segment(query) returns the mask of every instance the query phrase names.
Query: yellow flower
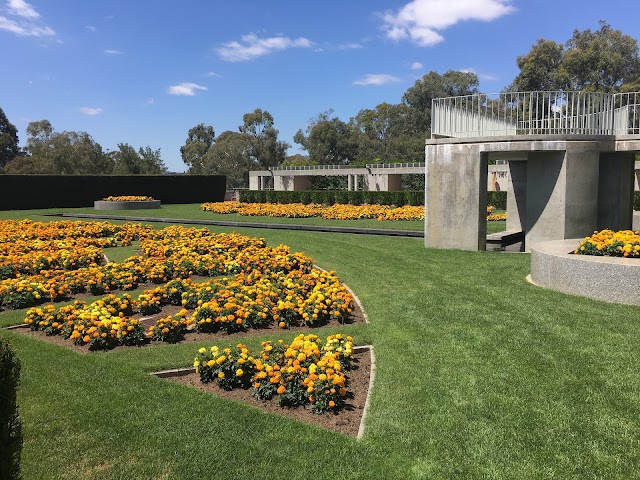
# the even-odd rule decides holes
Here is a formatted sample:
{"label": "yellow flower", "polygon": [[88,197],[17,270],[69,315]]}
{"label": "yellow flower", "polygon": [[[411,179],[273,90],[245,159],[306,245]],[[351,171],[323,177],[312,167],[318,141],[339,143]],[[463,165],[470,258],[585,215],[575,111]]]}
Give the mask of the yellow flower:
{"label": "yellow flower", "polygon": [[244,373],[244,371],[240,368],[236,370],[236,375],[237,377],[241,377]]}

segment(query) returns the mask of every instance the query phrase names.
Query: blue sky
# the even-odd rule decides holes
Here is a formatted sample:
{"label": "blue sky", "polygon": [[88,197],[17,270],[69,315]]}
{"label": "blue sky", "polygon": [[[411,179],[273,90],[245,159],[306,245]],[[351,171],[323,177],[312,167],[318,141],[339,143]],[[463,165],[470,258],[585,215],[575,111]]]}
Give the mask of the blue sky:
{"label": "blue sky", "polygon": [[30,121],[48,119],[56,130],[87,131],[105,149],[115,149],[118,142],[161,149],[162,157],[171,171],[185,171],[179,150],[186,140],[188,130],[199,123],[213,125],[217,135],[226,130],[237,131],[243,115],[259,107],[272,113],[281,139],[293,145],[288,154],[300,153],[292,138],[298,128],[305,128],[308,119],[330,108],[346,122],[362,108],[373,108],[381,102],[399,103],[403,93],[428,71],[473,70],[479,77],[482,92],[495,93],[510,83],[517,73],[516,56],[526,54],[539,37],[565,43],[575,29],[597,29],[600,18],[637,39],[640,35],[640,25],[637,21],[637,0],[416,0],[412,1],[352,0],[313,2],[304,1],[142,0],[0,0],[0,42],[3,58],[0,80],[0,107],[17,128],[21,144],[26,141],[26,126]]}

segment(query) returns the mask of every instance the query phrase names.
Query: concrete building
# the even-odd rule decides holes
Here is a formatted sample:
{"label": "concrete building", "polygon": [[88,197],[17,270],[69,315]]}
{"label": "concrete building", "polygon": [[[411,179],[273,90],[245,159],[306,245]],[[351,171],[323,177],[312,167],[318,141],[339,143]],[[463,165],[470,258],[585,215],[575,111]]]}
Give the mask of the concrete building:
{"label": "concrete building", "polygon": [[434,99],[432,111],[432,139],[426,141],[426,204],[428,208],[425,224],[425,245],[429,247],[480,250],[486,249],[486,190],[489,160],[508,160],[507,232],[524,232],[523,250],[528,252],[530,244],[541,241],[583,237],[601,228],[622,229],[631,228],[634,184],[636,180],[635,154],[640,151],[640,94],[611,94],[572,92],[514,92],[494,96],[480,95]]}

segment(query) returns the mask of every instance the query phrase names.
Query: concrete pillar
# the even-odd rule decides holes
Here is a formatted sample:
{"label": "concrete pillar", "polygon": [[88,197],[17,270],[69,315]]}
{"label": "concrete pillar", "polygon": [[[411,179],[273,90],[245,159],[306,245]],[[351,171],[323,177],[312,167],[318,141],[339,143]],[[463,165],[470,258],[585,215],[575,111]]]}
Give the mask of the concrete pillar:
{"label": "concrete pillar", "polygon": [[527,180],[527,167],[528,163],[525,161],[509,161],[508,166],[509,170],[507,190],[507,211],[506,230],[524,230],[526,223],[526,210]]}
{"label": "concrete pillar", "polygon": [[260,190],[260,186],[259,183],[260,177],[256,176],[250,176],[249,179],[249,189],[252,190]]}
{"label": "concrete pillar", "polygon": [[353,189],[354,191],[358,191],[359,187],[358,183],[359,179],[359,176],[356,174],[354,174],[353,177]]}
{"label": "concrete pillar", "polygon": [[347,175],[348,181],[348,191],[352,191],[353,189],[353,179],[351,174]]}
{"label": "concrete pillar", "polygon": [[479,144],[436,144],[426,146],[426,195],[425,246],[436,248],[453,248],[467,250],[486,250],[486,217],[488,156],[480,151]]}
{"label": "concrete pillar", "polygon": [[401,191],[401,174],[372,174],[364,176],[364,189],[371,191]]}
{"label": "concrete pillar", "polygon": [[599,170],[597,230],[601,230],[607,228],[613,230],[624,230],[632,228],[635,152],[622,152],[614,153],[600,153]]}
{"label": "concrete pillar", "polygon": [[310,181],[309,176],[274,175],[274,190],[283,191],[301,191],[308,190],[310,185]]}
{"label": "concrete pillar", "polygon": [[566,151],[538,151],[530,153],[527,174],[526,216],[525,237],[526,251],[529,251],[532,244],[542,241],[585,237],[594,231],[597,226],[599,154],[599,144],[595,142],[576,142],[567,145]]}

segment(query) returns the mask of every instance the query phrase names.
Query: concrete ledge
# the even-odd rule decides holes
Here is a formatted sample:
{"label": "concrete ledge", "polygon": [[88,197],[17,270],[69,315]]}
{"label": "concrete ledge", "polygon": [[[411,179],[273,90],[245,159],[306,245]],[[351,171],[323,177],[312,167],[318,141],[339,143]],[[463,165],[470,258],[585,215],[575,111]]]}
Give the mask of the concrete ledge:
{"label": "concrete ledge", "polygon": [[594,299],[617,303],[633,305],[640,305],[640,259],[634,259],[614,257],[603,257],[583,255],[575,255],[571,253],[580,243],[583,239],[573,239],[559,240],[537,243],[531,246],[531,270],[530,281],[536,285],[565,293],[589,297]]}
{"label": "concrete ledge", "polygon": [[129,210],[152,209],[157,209],[161,208],[161,200],[139,201],[104,201],[94,201],[94,209],[99,210]]}

